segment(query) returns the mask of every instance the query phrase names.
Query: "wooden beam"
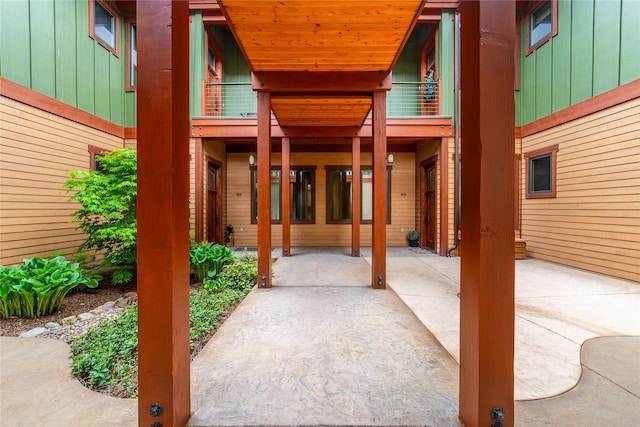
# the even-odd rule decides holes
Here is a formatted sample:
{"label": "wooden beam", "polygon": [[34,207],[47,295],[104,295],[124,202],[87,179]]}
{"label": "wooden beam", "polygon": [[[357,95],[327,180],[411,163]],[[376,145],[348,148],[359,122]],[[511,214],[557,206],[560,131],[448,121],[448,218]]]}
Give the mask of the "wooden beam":
{"label": "wooden beam", "polygon": [[259,72],[251,74],[252,88],[257,91],[283,92],[287,93],[294,92],[369,92],[375,90],[391,90],[391,72],[360,72],[344,71],[306,72],[286,71],[282,72]]}
{"label": "wooden beam", "polygon": [[360,166],[361,162],[360,141],[360,137],[352,137],[352,256],[356,257],[360,257],[360,229],[361,207],[361,177]]}
{"label": "wooden beam", "polygon": [[448,149],[449,137],[442,137],[440,143],[439,163],[440,181],[440,231],[439,248],[438,252],[440,256],[446,256],[446,252],[448,248],[449,213],[448,185],[449,179],[449,160]]}
{"label": "wooden beam", "polygon": [[281,175],[282,183],[281,188],[282,210],[282,256],[291,256],[290,238],[291,198],[291,187],[289,179],[290,175],[290,139],[287,137],[282,138],[281,151]]}
{"label": "wooden beam", "polygon": [[514,426],[513,384],[514,380],[514,237],[514,124],[515,110],[513,92],[515,25],[515,2],[463,1],[461,5],[461,48],[462,86],[461,115],[464,158],[461,170],[462,225],[460,307],[460,418],[466,426],[496,425],[491,415],[500,411],[505,416],[499,425]]}
{"label": "wooden beam", "polygon": [[152,2],[141,1],[137,6],[137,21],[139,54],[138,73],[138,178],[137,216],[138,222],[138,332],[139,370],[138,422],[140,426],[159,425],[186,425],[190,415],[189,284],[189,39],[189,18],[188,3],[160,0]]}
{"label": "wooden beam", "polygon": [[270,178],[271,174],[271,123],[270,92],[259,92],[257,103],[257,201],[258,221],[257,227],[258,237],[258,286],[262,288],[271,287],[271,184]]}
{"label": "wooden beam", "polygon": [[373,97],[372,118],[373,140],[373,208],[372,243],[372,287],[381,289],[386,287],[386,171],[387,142],[386,137],[386,92],[374,92]]}

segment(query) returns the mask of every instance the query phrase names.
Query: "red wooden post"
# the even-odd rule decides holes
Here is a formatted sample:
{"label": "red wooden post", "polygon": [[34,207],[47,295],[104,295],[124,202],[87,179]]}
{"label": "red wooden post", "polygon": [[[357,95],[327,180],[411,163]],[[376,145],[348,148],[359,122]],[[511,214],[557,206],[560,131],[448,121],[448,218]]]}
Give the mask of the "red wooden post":
{"label": "red wooden post", "polygon": [[462,142],[464,157],[461,170],[462,194],[461,288],[460,403],[460,417],[466,426],[482,426],[493,425],[492,414],[499,410],[506,415],[501,425],[514,426],[513,394],[514,320],[514,174],[513,167],[514,145],[514,119],[515,111],[513,89],[514,67],[515,7],[514,1],[461,1],[461,7],[462,97]]}
{"label": "red wooden post", "polygon": [[448,212],[449,206],[448,193],[449,172],[448,163],[449,159],[448,154],[448,146],[449,138],[446,137],[441,138],[439,158],[440,178],[440,231],[439,248],[438,252],[440,256],[445,256],[448,248],[448,226],[449,216]]}
{"label": "red wooden post", "polygon": [[361,168],[360,137],[356,136],[352,138],[352,256],[356,257],[360,257],[360,229],[361,207]]}
{"label": "red wooden post", "polygon": [[387,146],[386,131],[386,91],[377,91],[373,93],[372,112],[373,164],[373,208],[372,243],[372,288],[386,288],[386,282],[386,169]]}
{"label": "red wooden post", "polygon": [[257,95],[257,179],[258,249],[258,286],[262,288],[271,287],[271,188],[271,120],[270,93],[265,91],[259,91]]}
{"label": "red wooden post", "polygon": [[169,0],[150,1],[137,1],[137,21],[139,54],[138,71],[138,187],[137,210],[138,227],[139,361],[139,382],[138,417],[140,427],[157,423],[167,426],[181,426],[186,424],[190,415],[189,286],[189,19],[188,2],[173,2]]}
{"label": "red wooden post", "polygon": [[202,138],[193,138],[195,145],[195,239],[197,243],[207,239],[204,236],[204,201],[206,197],[204,186],[204,150]]}
{"label": "red wooden post", "polygon": [[290,239],[290,226],[291,198],[290,191],[291,187],[290,182],[290,141],[289,137],[283,137],[282,140],[282,184],[281,188],[282,206],[282,256],[291,256]]}

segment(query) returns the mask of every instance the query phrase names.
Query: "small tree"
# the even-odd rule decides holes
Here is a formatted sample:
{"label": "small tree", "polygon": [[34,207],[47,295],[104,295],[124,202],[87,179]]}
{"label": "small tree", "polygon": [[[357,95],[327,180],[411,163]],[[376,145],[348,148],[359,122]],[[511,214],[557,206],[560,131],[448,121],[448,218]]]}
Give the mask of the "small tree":
{"label": "small tree", "polygon": [[119,267],[113,272],[112,283],[124,283],[131,279],[136,261],[136,239],[137,231],[136,208],[137,182],[137,166],[136,151],[129,149],[118,149],[100,156],[96,159],[103,171],[69,171],[69,178],[63,186],[69,191],[76,191],[69,200],[78,202],[81,207],[74,214],[74,222],[79,223],[79,228],[88,236],[77,251],[104,251],[104,260],[102,267]]}

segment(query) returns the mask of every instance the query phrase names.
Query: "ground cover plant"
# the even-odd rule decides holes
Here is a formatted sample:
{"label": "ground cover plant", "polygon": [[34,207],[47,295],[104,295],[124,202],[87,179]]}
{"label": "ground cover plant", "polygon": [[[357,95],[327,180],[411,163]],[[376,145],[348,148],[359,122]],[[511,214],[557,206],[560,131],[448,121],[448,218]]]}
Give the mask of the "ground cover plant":
{"label": "ground cover plant", "polygon": [[87,251],[100,252],[105,256],[101,268],[116,267],[112,277],[112,283],[121,283],[131,281],[136,261],[136,242],[137,232],[136,209],[137,185],[137,162],[135,149],[118,149],[99,156],[96,159],[102,171],[72,171],[64,185],[68,192],[75,192],[69,199],[80,204],[80,208],[74,214],[74,220],[88,237],[77,250],[81,252]]}
{"label": "ground cover plant", "polygon": [[[116,319],[108,320],[91,329],[83,336],[73,342],[71,346],[73,375],[91,389],[119,397],[137,397],[137,366],[138,362],[137,351],[137,304],[123,310]],[[224,267],[219,275],[226,278],[228,285],[213,292],[205,289],[190,291],[190,347],[193,358],[215,331],[219,324],[247,294],[257,281],[257,260],[252,254],[233,258],[233,262]]]}
{"label": "ground cover plant", "polygon": [[24,317],[39,317],[53,313],[59,309],[65,297],[70,291],[87,287],[94,288],[98,286],[99,276],[94,274],[82,274],[77,263],[71,263],[62,256],[58,256],[47,259],[36,256],[26,260],[20,265],[15,265],[11,267],[0,266],[0,313],[5,319],[11,316]]}

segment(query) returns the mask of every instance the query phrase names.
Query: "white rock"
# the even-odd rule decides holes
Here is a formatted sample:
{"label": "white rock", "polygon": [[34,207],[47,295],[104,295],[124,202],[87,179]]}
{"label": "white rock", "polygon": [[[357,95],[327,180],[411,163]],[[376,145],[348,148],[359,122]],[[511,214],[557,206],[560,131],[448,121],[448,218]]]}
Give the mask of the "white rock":
{"label": "white rock", "polygon": [[37,327],[32,329],[21,334],[20,337],[30,338],[32,337],[36,337],[46,332],[48,330],[44,327]]}
{"label": "white rock", "polygon": [[55,322],[49,322],[45,324],[44,327],[48,329],[53,329],[61,327],[61,326],[59,323]]}
{"label": "white rock", "polygon": [[62,325],[69,325],[73,324],[77,320],[76,316],[70,316],[65,318],[61,319]]}
{"label": "white rock", "polygon": [[77,316],[79,320],[84,321],[84,320],[88,320],[94,317],[96,315],[89,313],[82,313]]}

